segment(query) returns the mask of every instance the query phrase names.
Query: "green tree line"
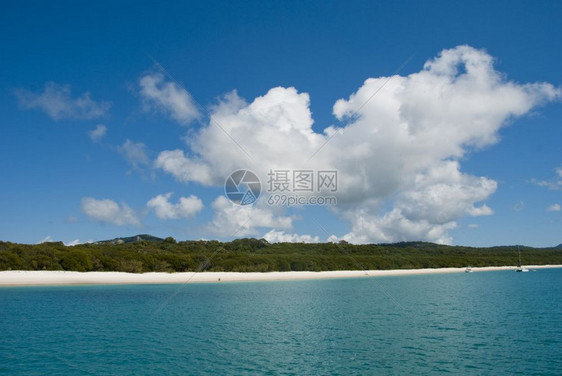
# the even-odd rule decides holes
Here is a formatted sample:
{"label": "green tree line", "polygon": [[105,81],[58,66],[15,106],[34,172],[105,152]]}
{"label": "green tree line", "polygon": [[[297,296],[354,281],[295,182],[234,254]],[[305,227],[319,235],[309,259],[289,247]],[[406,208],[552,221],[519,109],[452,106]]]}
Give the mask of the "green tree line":
{"label": "green tree line", "polygon": [[[439,245],[431,243],[415,242],[369,245],[352,245],[344,242],[311,244],[295,243],[282,243],[270,244],[263,239],[244,238],[229,242],[207,241],[188,241],[176,242],[172,237],[161,241],[141,241],[122,244],[103,243],[66,246],[59,241],[34,245],[20,244],[0,241],[0,270],[45,270],[92,271],[117,271],[137,273],[150,272],[224,271],[243,272],[298,271],[361,270],[377,270],[478,266],[505,266],[518,264],[518,246],[481,248]],[[562,248],[540,248],[520,247],[522,263],[529,265],[562,264]]]}

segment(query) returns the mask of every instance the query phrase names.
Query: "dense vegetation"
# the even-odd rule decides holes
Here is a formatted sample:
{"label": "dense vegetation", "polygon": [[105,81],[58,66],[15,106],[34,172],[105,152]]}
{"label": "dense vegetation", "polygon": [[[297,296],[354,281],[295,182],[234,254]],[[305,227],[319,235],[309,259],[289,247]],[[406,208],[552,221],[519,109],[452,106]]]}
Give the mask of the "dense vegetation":
{"label": "dense vegetation", "polygon": [[[476,248],[456,246],[448,246],[419,242],[371,245],[358,245],[325,243],[320,244],[284,243],[270,244],[262,239],[241,239],[223,243],[216,241],[189,241],[177,242],[172,238],[161,240],[142,240],[137,241],[119,242],[112,241],[66,247],[62,242],[55,242],[30,245],[0,242],[0,270],[51,270],[147,272],[224,271],[249,272],[347,270],[368,269],[400,269],[450,267],[516,265],[518,261],[517,247]],[[521,247],[522,264],[562,264],[562,248],[535,248]]]}

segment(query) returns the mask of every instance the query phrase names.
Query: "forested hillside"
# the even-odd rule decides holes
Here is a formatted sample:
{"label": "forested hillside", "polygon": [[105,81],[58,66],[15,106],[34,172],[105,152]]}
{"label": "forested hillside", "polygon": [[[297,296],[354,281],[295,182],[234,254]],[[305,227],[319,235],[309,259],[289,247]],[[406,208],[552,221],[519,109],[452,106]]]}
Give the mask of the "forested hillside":
{"label": "forested hillside", "polygon": [[[516,265],[518,261],[518,246],[479,248],[440,245],[420,242],[370,245],[360,245],[325,243],[318,244],[286,243],[269,244],[268,241],[249,238],[235,240],[231,242],[205,241],[188,241],[176,242],[173,238],[150,240],[141,240],[121,243],[115,242],[102,242],[69,247],[60,242],[55,242],[30,245],[0,242],[0,270],[51,270],[151,272],[220,271],[251,272],[284,271],[313,271],[336,270],[434,268],[443,267],[486,266]],[[538,248],[520,247],[523,264],[562,264],[562,248]]]}

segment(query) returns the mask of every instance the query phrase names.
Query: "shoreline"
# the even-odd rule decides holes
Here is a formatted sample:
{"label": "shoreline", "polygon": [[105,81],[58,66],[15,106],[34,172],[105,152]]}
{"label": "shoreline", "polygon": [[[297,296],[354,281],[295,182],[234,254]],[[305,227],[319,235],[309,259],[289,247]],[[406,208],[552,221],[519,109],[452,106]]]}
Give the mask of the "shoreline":
{"label": "shoreline", "polygon": [[[33,286],[97,285],[158,284],[207,283],[217,283],[263,281],[304,280],[346,278],[361,278],[391,276],[456,273],[464,273],[466,268],[409,269],[379,270],[325,271],[318,272],[302,271],[274,272],[250,272],[246,273],[238,272],[185,272],[167,273],[159,272],[139,273],[113,272],[84,272],[62,271],[0,271],[0,287]],[[473,267],[471,271],[476,272],[515,270],[516,266],[502,266],[498,267]],[[562,265],[528,265],[524,267],[533,270],[553,268],[562,268]]]}

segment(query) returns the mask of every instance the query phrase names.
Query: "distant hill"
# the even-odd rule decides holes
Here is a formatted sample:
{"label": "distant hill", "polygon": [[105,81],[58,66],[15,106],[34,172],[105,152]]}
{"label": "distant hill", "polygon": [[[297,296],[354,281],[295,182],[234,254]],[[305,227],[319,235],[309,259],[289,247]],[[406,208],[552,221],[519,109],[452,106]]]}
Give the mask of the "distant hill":
{"label": "distant hill", "polygon": [[557,246],[553,248],[557,249],[562,249],[562,243]]}
{"label": "distant hill", "polygon": [[133,243],[143,241],[158,242],[162,242],[165,240],[151,235],[145,234],[138,235],[127,237],[121,237],[109,240],[97,241],[93,244],[122,244]]}

